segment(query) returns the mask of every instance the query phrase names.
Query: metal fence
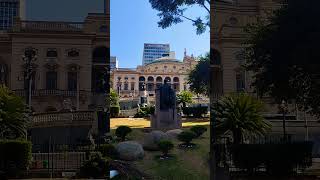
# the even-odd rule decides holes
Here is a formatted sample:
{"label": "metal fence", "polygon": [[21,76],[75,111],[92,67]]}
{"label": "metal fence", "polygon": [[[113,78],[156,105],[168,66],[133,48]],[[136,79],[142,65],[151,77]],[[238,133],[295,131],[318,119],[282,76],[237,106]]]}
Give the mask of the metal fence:
{"label": "metal fence", "polygon": [[98,145],[95,146],[83,144],[51,144],[33,144],[32,151],[32,162],[30,168],[30,173],[39,173],[56,174],[60,174],[60,175],[64,172],[78,172],[85,161],[89,158],[89,154],[95,151]]}

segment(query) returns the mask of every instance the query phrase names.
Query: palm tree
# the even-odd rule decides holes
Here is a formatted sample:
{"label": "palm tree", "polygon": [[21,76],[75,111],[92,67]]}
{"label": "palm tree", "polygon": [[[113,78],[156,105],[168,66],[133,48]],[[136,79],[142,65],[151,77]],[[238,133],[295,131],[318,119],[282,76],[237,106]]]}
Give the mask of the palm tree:
{"label": "palm tree", "polygon": [[16,138],[25,136],[28,121],[27,114],[27,107],[22,98],[21,98],[17,96],[6,87],[4,86],[0,86],[0,138]]}
{"label": "palm tree", "polygon": [[178,94],[177,95],[177,102],[178,104],[182,104],[184,108],[185,107],[186,107],[187,102],[188,103],[192,103],[192,98],[193,96],[191,92],[187,91],[182,91]]}
{"label": "palm tree", "polygon": [[261,101],[244,93],[240,93],[238,94],[231,94],[222,98],[213,105],[214,114],[217,118],[216,127],[218,133],[225,134],[231,132],[233,137],[233,144],[239,144],[243,142],[245,136],[250,136],[263,135],[271,129],[271,125],[265,121],[260,112],[263,110],[263,105]]}

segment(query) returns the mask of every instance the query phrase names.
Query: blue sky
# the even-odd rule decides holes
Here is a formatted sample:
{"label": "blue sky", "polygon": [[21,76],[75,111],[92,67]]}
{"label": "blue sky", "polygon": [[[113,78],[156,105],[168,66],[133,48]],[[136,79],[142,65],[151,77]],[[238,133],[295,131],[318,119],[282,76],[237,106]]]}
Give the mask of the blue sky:
{"label": "blue sky", "polygon": [[[210,43],[209,45],[210,37],[208,30],[205,34],[200,35],[196,35],[195,29],[189,21],[176,25],[166,29],[159,28],[157,23],[159,19],[157,15],[158,12],[152,9],[148,0],[111,0],[111,54],[118,57],[120,67],[128,67],[133,68],[141,64],[142,60],[143,48],[143,43],[169,43],[172,51],[175,51],[178,59],[182,59],[183,57],[184,48],[186,48],[188,53],[197,56],[201,55],[209,51]],[[27,0],[26,9],[26,13],[27,19],[32,20],[69,21],[83,21],[89,12],[103,12],[103,0]],[[194,7],[186,12],[189,16],[193,17],[204,16],[206,13],[202,8]]]}
{"label": "blue sky", "polygon": [[[120,67],[128,67],[133,68],[142,63],[143,47],[143,43],[169,43],[171,50],[176,52],[176,56],[179,60],[183,58],[184,48],[186,48],[188,54],[194,54],[194,56],[198,56],[204,54],[210,50],[210,35],[209,31],[201,35],[196,35],[195,29],[189,21],[173,26],[167,29],[163,29],[158,26],[159,17],[157,15],[157,11],[152,9],[148,0],[111,0],[111,55],[118,57]],[[196,17],[204,15],[206,12],[200,8],[194,7],[186,12],[192,17]]]}
{"label": "blue sky", "polygon": [[104,0],[26,0],[26,16],[28,20],[33,20],[66,21],[77,21],[82,22],[88,13],[102,13],[104,8]]}

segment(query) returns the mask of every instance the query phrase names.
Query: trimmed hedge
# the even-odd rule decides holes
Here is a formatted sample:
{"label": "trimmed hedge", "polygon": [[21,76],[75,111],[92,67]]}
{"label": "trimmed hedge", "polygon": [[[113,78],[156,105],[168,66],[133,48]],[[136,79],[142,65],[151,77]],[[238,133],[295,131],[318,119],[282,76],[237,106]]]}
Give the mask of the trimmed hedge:
{"label": "trimmed hedge", "polygon": [[182,110],[183,114],[187,115],[188,116],[194,115],[192,116],[194,117],[202,117],[202,115],[207,114],[208,111],[208,107],[206,106],[197,106],[195,107],[182,107]]}
{"label": "trimmed hedge", "polygon": [[118,156],[118,154],[114,146],[115,145],[109,144],[103,144],[98,147],[98,151],[102,154],[103,157],[107,157],[112,159],[116,159]]}
{"label": "trimmed hedge", "polygon": [[126,126],[120,126],[116,129],[115,133],[117,137],[121,138],[122,141],[125,141],[125,137],[131,132],[132,132],[132,129],[130,127]]}
{"label": "trimmed hedge", "polygon": [[193,139],[196,138],[196,134],[194,132],[187,130],[188,131],[184,131],[179,134],[178,134],[177,138],[178,136],[178,140],[184,142],[186,144],[190,144]]}
{"label": "trimmed hedge", "polygon": [[23,140],[0,140],[0,178],[5,177],[16,177],[23,174],[28,168],[31,162],[32,153],[32,146],[31,142]]}
{"label": "trimmed hedge", "polygon": [[111,106],[110,109],[110,114],[111,118],[113,118],[118,117],[118,116],[120,112],[120,107],[118,106]]}
{"label": "trimmed hedge", "polygon": [[161,140],[158,144],[158,146],[160,150],[163,154],[165,156],[167,156],[170,150],[172,150],[174,148],[174,144],[170,141],[166,140]]}
{"label": "trimmed hedge", "polygon": [[207,128],[205,126],[197,125],[195,126],[193,126],[189,129],[197,135],[197,137],[203,136],[201,135],[207,131]]}
{"label": "trimmed hedge", "polygon": [[303,169],[312,165],[312,152],[313,142],[293,142],[295,143],[277,144],[246,144],[232,145],[231,148],[233,162],[234,162],[236,167],[247,171],[252,173],[257,166],[266,165],[267,173],[271,175],[286,175],[294,173],[294,169],[298,167]]}
{"label": "trimmed hedge", "polygon": [[110,162],[105,158],[103,158],[100,152],[95,152],[90,155],[89,160],[85,161],[83,165],[81,166],[80,171],[80,177],[91,178],[107,178],[107,177],[109,174],[109,166]]}

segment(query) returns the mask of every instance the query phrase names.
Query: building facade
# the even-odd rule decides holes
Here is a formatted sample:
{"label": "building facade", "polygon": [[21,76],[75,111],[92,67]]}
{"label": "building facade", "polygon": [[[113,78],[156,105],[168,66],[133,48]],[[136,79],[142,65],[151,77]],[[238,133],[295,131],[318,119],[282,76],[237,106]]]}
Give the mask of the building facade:
{"label": "building facade", "polygon": [[11,29],[13,25],[14,19],[16,17],[20,17],[21,19],[25,19],[25,0],[0,0],[0,31]]}
{"label": "building facade", "polygon": [[170,45],[168,44],[155,44],[145,43],[144,45],[143,56],[142,65],[145,65],[151,63],[157,59],[167,56],[170,56]]}
{"label": "building facade", "polygon": [[148,97],[149,102],[154,103],[155,91],[165,80],[169,81],[173,89],[177,92],[184,90],[189,90],[189,85],[187,82],[188,74],[194,67],[198,62],[193,56],[187,56],[185,52],[184,58],[182,61],[168,57],[159,58],[153,62],[143,66],[139,66],[134,69],[124,68],[120,68],[116,69],[111,72],[112,82],[112,87],[119,95],[121,100],[132,100],[134,99],[138,101],[139,97],[146,96]]}
{"label": "building facade", "polygon": [[118,60],[116,56],[111,56],[110,59],[110,70],[112,70],[118,68]]}
{"label": "building facade", "polygon": [[222,87],[220,91],[226,93],[243,91],[250,92],[253,90],[250,88],[251,80],[251,76],[249,72],[245,72],[241,66],[244,64],[244,58],[241,52],[244,48],[243,43],[246,37],[244,29],[248,24],[256,22],[258,17],[265,18],[268,13],[280,7],[279,1],[269,0],[262,0],[258,1],[254,0],[222,0],[218,1],[214,1],[211,8],[212,14],[211,18],[213,19],[211,34],[211,50],[214,62],[213,64],[217,65],[219,70],[214,78],[218,85]]}
{"label": "building facade", "polygon": [[36,57],[31,63],[32,71],[31,76],[32,82],[31,89],[31,101],[33,111],[38,112],[60,111],[63,107],[63,102],[66,100],[70,101],[74,110],[87,110],[94,107],[98,102],[99,98],[95,98],[96,95],[104,92],[103,79],[106,73],[107,59],[110,55],[109,38],[108,15],[103,13],[99,14],[92,13],[87,16],[84,22],[56,22],[34,21],[24,21],[19,18],[16,18],[14,25],[8,32],[0,35],[0,56],[1,84],[5,85],[19,95],[25,97],[28,84],[26,80],[26,61],[22,58],[28,48],[32,48]]}

